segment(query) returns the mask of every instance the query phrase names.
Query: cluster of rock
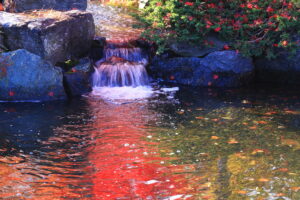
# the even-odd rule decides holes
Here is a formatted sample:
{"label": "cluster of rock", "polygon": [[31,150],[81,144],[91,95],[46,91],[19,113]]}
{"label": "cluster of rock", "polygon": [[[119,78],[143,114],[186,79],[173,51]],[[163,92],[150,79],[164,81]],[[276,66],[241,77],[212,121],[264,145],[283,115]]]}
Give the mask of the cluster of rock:
{"label": "cluster of rock", "polygon": [[[88,80],[90,74],[92,70],[92,62],[87,58],[81,59],[89,55],[94,37],[95,33],[95,28],[92,14],[84,11],[86,7],[87,0],[38,0],[34,1],[28,0],[5,0],[4,5],[7,12],[0,12],[0,46],[7,52],[0,54],[0,100],[27,101],[37,100],[42,101],[61,99],[66,99],[68,95],[76,96],[90,91],[91,87]],[[67,67],[56,67],[69,60],[81,60],[76,66],[71,69]]]}
{"label": "cluster of rock", "polygon": [[[85,11],[87,0],[4,0],[5,13],[0,11],[0,50],[5,52],[0,54],[0,101],[30,101],[34,100],[43,101],[65,99],[69,96],[78,96],[91,91],[91,74],[93,70],[93,63],[108,56],[103,53],[103,46],[107,45],[104,38],[95,39],[95,28],[93,15]],[[194,46],[190,44],[174,42],[169,46],[170,51],[160,56],[154,56],[149,65],[149,71],[152,76],[167,82],[191,86],[212,87],[237,87],[253,83],[252,81],[300,84],[300,49],[294,56],[284,51],[277,59],[271,61],[264,58],[246,58],[236,51],[228,50],[228,43],[221,40],[214,34],[205,39],[209,46]],[[151,47],[148,43],[142,40],[138,40],[129,46],[137,46],[149,55]],[[65,64],[69,60],[77,60],[77,63]]]}
{"label": "cluster of rock", "polygon": [[257,59],[243,57],[239,52],[230,50],[227,48],[229,44],[221,40],[215,35],[211,35],[206,40],[209,45],[195,45],[175,42],[169,46],[169,52],[159,56],[155,56],[150,67],[150,71],[154,77],[158,78],[166,82],[186,85],[190,86],[213,87],[237,87],[247,85],[256,82],[260,82],[276,84],[288,84],[300,84],[299,74],[300,76],[300,50],[294,55],[283,51],[281,55],[276,59],[270,60],[266,58],[255,58]]}

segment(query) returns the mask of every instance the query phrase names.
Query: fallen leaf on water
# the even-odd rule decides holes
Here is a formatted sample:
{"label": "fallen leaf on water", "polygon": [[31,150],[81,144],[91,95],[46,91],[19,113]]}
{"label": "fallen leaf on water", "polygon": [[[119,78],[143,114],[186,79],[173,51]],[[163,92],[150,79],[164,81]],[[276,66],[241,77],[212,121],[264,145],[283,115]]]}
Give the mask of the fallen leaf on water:
{"label": "fallen leaf on water", "polygon": [[260,182],[268,182],[270,180],[265,178],[261,178],[257,180]]}
{"label": "fallen leaf on water", "polygon": [[259,121],[256,123],[261,124],[267,124],[269,122],[263,121]]}
{"label": "fallen leaf on water", "polygon": [[251,126],[253,127],[249,127],[249,129],[254,130],[258,128],[255,126]]}
{"label": "fallen leaf on water", "polygon": [[239,194],[247,194],[247,191],[241,190],[236,192]]}
{"label": "fallen leaf on water", "polygon": [[177,111],[178,114],[184,114],[184,111]]}
{"label": "fallen leaf on water", "polygon": [[243,155],[245,154],[241,153],[235,153],[235,157],[236,155],[237,157],[242,159],[246,159],[247,157]]}
{"label": "fallen leaf on water", "polygon": [[220,138],[217,136],[211,136],[211,139],[216,140]]}
{"label": "fallen leaf on water", "polygon": [[300,191],[300,187],[291,187],[291,191],[292,190],[297,192]]}
{"label": "fallen leaf on water", "polygon": [[219,121],[219,119],[217,118],[213,118],[215,119],[210,119],[215,122]]}
{"label": "fallen leaf on water", "polygon": [[294,114],[295,115],[300,114],[300,112],[291,110],[285,110],[285,113],[288,114]]}
{"label": "fallen leaf on water", "polygon": [[268,112],[263,115],[270,115],[277,114],[277,112],[275,111],[271,111],[273,112]]}
{"label": "fallen leaf on water", "polygon": [[285,194],[283,193],[279,193],[274,196],[279,197],[285,196]]}
{"label": "fallen leaf on water", "polygon": [[280,168],[278,169],[277,170],[277,171],[284,172],[290,171],[287,169],[289,168]]}
{"label": "fallen leaf on water", "polygon": [[198,116],[199,117],[194,117],[197,119],[204,119],[204,117]]}
{"label": "fallen leaf on water", "polygon": [[262,149],[256,149],[250,154],[254,155],[258,153],[264,153],[266,151]]}
{"label": "fallen leaf on water", "polygon": [[231,139],[226,143],[231,144],[235,144],[240,143],[235,139],[233,138]]}
{"label": "fallen leaf on water", "polygon": [[300,143],[298,141],[291,139],[283,139],[285,138],[281,139],[282,146],[283,145],[287,145],[294,148],[298,150],[300,149]]}

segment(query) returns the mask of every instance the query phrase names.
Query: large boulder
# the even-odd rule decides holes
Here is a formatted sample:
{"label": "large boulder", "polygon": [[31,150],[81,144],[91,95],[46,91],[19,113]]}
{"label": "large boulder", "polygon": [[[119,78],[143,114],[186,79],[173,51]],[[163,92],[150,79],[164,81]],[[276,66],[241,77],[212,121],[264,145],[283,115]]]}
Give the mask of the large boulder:
{"label": "large boulder", "polygon": [[69,59],[76,59],[87,55],[92,43],[95,31],[93,17],[91,14],[86,12],[75,10],[64,12],[49,10],[45,10],[41,11],[24,13],[14,13],[0,12],[0,23],[1,31],[4,35],[5,40],[4,42],[6,47],[11,50],[21,49],[25,49],[33,53],[38,55],[54,64],[58,62],[62,62]]}
{"label": "large boulder", "polygon": [[88,93],[92,91],[91,76],[92,71],[93,73],[93,68],[92,63],[89,58],[83,58],[85,59],[81,59],[79,63],[68,71],[64,73],[64,77],[65,85],[67,93],[71,96],[80,96]]}
{"label": "large boulder", "polygon": [[260,58],[255,60],[256,74],[257,80],[260,82],[266,82],[278,84],[300,84],[300,51],[299,49],[295,55],[293,55],[290,53],[286,52],[282,52],[277,58],[272,60],[268,60],[267,58]]}
{"label": "large boulder", "polygon": [[186,57],[168,58],[162,58],[156,57],[153,61],[150,67],[150,70],[153,75],[158,78],[162,78],[164,81],[186,85],[193,86],[197,86],[228,87],[236,87],[241,86],[250,82],[252,78],[254,70],[254,67],[252,63],[252,59],[243,57],[239,54],[234,51],[218,51],[212,53],[208,55],[204,58]]}
{"label": "large boulder", "polygon": [[169,48],[173,53],[179,56],[186,57],[203,57],[210,53],[223,50],[225,45],[228,45],[229,43],[220,39],[219,38],[216,34],[211,34],[204,39],[204,44],[195,44],[187,42],[183,42],[175,41],[170,43]]}
{"label": "large boulder", "polygon": [[22,12],[31,10],[42,9],[51,9],[64,11],[68,10],[77,9],[82,10],[86,10],[87,6],[87,0],[4,0],[4,8],[6,11],[13,12]]}
{"label": "large boulder", "polygon": [[9,101],[31,101],[33,100],[44,101],[60,99],[65,99],[66,97],[64,90],[63,83],[63,74],[61,69],[42,59],[41,57],[31,53],[23,49],[19,50],[0,54],[0,100]]}

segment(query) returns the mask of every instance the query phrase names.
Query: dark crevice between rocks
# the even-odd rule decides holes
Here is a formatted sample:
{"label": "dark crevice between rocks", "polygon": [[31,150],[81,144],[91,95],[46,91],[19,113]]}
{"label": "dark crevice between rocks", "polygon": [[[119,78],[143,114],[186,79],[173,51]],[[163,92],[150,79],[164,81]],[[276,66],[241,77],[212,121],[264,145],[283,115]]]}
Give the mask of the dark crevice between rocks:
{"label": "dark crevice between rocks", "polygon": [[70,101],[73,97],[70,86],[68,84],[65,76],[63,74],[63,85],[65,92],[67,96],[67,100]]}
{"label": "dark crevice between rocks", "polygon": [[7,38],[3,31],[3,29],[1,25],[0,28],[0,53],[3,52],[11,51],[10,50],[8,47],[7,42]]}
{"label": "dark crevice between rocks", "polygon": [[93,40],[89,54],[89,58],[91,59],[93,64],[94,64],[99,60],[103,58],[104,54],[103,50],[106,45],[106,38],[104,37],[97,37]]}

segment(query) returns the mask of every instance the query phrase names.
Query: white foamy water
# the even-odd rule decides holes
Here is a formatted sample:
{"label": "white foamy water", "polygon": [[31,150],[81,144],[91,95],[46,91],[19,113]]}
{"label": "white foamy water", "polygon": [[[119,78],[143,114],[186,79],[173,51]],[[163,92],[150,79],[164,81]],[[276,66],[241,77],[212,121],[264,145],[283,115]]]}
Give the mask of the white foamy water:
{"label": "white foamy water", "polygon": [[99,97],[103,99],[112,100],[139,100],[154,97],[160,94],[164,94],[169,98],[174,98],[175,93],[180,89],[178,87],[166,88],[162,88],[154,90],[151,86],[143,86],[135,87],[125,86],[123,87],[94,87],[92,92],[92,96],[97,97]]}
{"label": "white foamy water", "polygon": [[148,86],[131,87],[127,86],[129,87],[94,87],[92,93],[92,95],[97,96],[99,96],[104,99],[115,100],[128,100],[143,99],[151,97],[154,93],[152,87]]}

